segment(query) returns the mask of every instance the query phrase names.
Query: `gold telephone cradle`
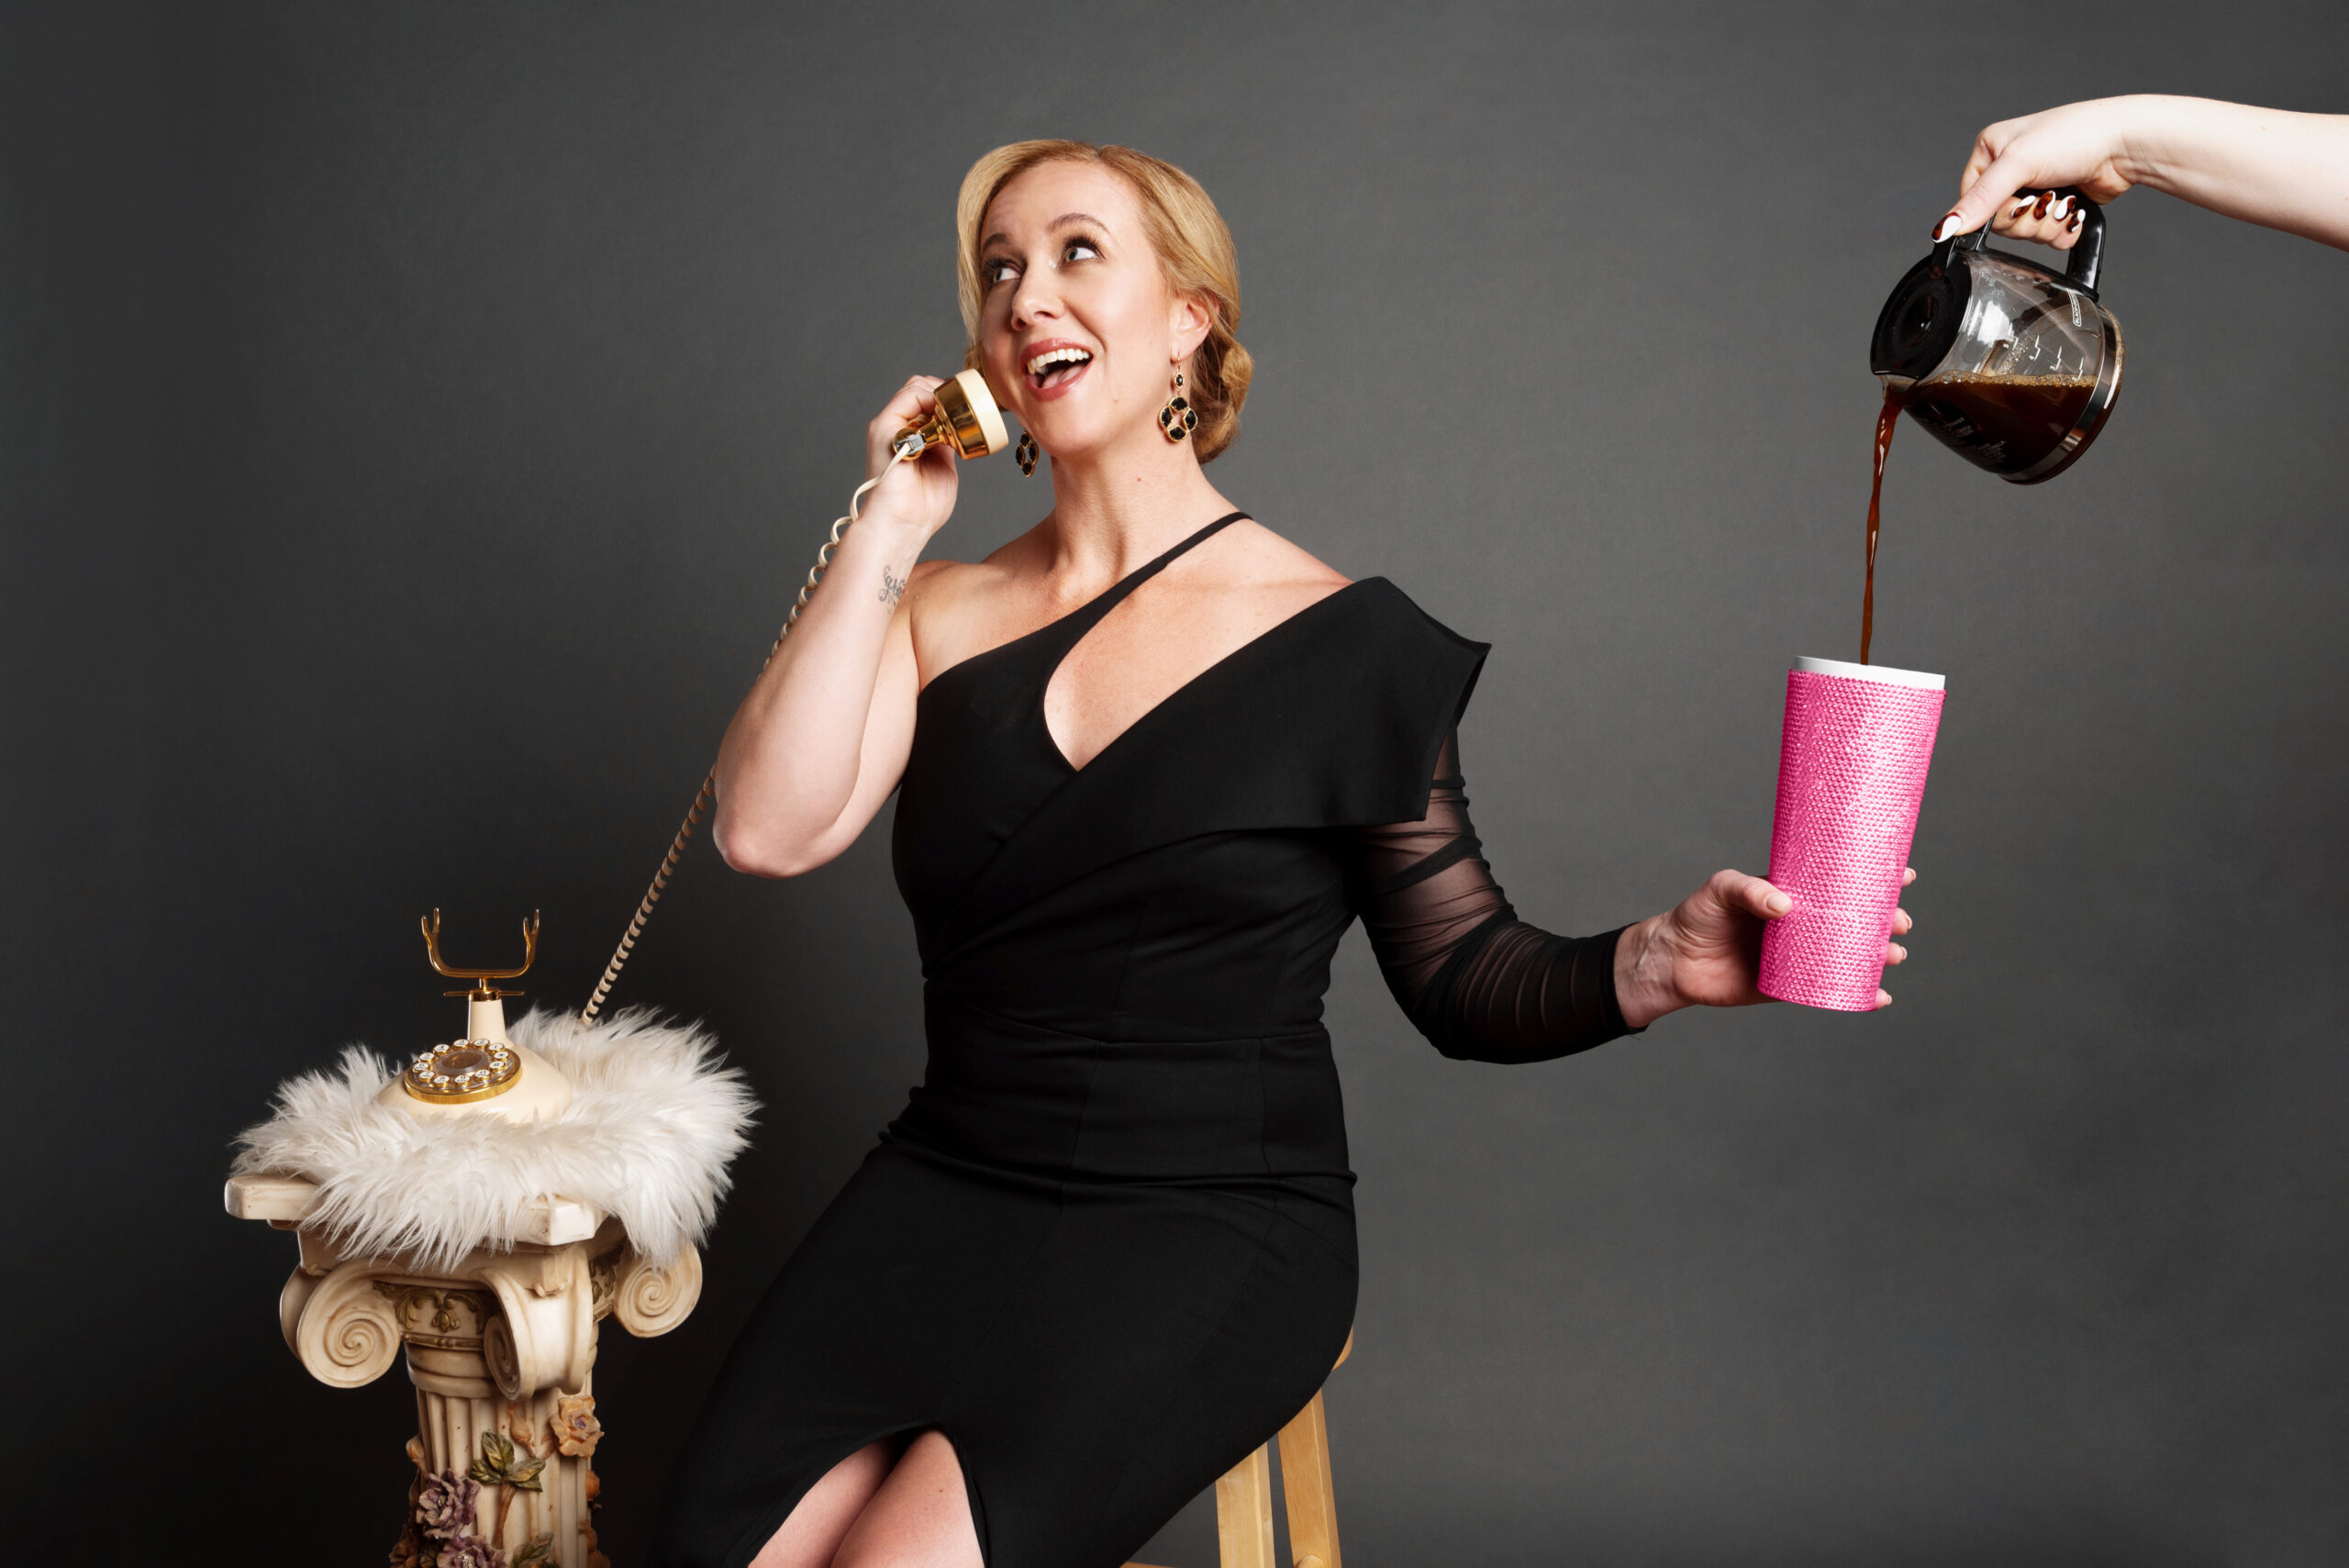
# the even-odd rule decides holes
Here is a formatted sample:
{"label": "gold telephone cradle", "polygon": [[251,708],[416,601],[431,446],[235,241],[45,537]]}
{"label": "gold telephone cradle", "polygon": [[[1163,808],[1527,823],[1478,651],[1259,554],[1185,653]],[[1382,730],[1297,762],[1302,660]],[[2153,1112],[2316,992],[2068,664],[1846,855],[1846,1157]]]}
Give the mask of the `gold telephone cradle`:
{"label": "gold telephone cradle", "polygon": [[534,963],[541,916],[536,911],[521,924],[525,951],[520,965],[508,968],[460,968],[445,962],[440,949],[440,911],[437,908],[420,922],[430,966],[441,976],[473,982],[467,989],[443,993],[468,1001],[468,1023],[465,1036],[417,1053],[397,1080],[406,1095],[427,1106],[452,1107],[475,1104],[505,1095],[523,1083],[526,1066],[533,1069],[533,1088],[539,1076],[551,1076],[562,1102],[568,1103],[569,1086],[552,1068],[515,1044],[506,1033],[502,999],[521,993],[501,989],[490,983],[521,977]]}

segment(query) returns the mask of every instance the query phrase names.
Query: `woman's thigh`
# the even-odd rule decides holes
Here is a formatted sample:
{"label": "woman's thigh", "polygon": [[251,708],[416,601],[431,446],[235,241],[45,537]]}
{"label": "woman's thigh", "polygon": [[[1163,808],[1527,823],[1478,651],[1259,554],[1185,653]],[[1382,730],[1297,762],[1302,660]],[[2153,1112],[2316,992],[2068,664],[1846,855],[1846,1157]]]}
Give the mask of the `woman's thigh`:
{"label": "woman's thigh", "polygon": [[802,1497],[785,1520],[753,1559],[750,1568],[828,1568],[864,1509],[881,1491],[890,1473],[893,1445],[885,1441],[873,1442],[839,1462]]}
{"label": "woman's thigh", "polygon": [[[831,1568],[980,1568],[983,1562],[961,1464],[951,1441],[935,1429],[918,1434],[855,1519],[831,1562]],[[763,1559],[754,1568],[769,1568]]]}

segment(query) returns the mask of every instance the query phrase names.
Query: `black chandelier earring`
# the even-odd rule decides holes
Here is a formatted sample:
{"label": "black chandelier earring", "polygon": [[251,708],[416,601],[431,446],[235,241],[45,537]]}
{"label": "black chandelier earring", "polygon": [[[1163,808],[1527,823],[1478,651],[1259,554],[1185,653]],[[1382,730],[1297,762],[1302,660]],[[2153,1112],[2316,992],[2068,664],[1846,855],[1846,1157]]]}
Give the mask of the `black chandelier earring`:
{"label": "black chandelier earring", "polygon": [[1042,455],[1039,446],[1034,440],[1031,435],[1023,430],[1015,448],[1015,460],[1024,475],[1031,476]]}
{"label": "black chandelier earring", "polygon": [[1197,412],[1180,391],[1185,384],[1184,375],[1178,371],[1174,373],[1174,394],[1162,408],[1157,420],[1169,442],[1181,443],[1195,431],[1198,423]]}

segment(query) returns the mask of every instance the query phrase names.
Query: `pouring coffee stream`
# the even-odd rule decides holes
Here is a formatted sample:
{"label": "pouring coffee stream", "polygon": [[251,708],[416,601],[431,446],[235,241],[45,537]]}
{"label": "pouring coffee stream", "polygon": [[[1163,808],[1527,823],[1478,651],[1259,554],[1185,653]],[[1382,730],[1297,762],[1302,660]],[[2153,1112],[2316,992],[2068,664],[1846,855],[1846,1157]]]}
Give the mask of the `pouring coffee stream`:
{"label": "pouring coffee stream", "polygon": [[1876,432],[1874,478],[1868,515],[1860,662],[1868,663],[1872,649],[1874,584],[1884,470],[1889,446],[1902,410],[1961,457],[2015,484],[2037,484],[2066,470],[2094,440],[2117,398],[2125,351],[2120,325],[2097,297],[2105,226],[2101,209],[2075,187],[2048,194],[2073,199],[2082,216],[2080,234],[2063,272],[1986,245],[1987,228],[1937,243],[1897,284],[1879,314],[1871,342],[1871,368],[1886,388]]}
{"label": "pouring coffee stream", "polygon": [[1865,546],[1865,574],[1859,663],[1869,663],[1873,632],[1874,582],[1880,527],[1881,493],[1887,458],[1899,416],[1907,403],[1908,394],[1905,388],[1888,386],[1877,419],[1874,447],[1874,475],[1867,517]]}

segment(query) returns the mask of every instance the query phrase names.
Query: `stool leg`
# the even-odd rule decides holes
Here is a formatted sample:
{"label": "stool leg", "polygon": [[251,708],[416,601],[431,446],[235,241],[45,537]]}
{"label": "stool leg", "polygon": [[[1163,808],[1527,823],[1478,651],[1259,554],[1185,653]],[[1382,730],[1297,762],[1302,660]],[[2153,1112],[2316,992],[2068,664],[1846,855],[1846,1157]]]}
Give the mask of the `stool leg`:
{"label": "stool leg", "polygon": [[1319,1392],[1279,1434],[1283,1485],[1295,1568],[1341,1568],[1330,1467],[1325,1407]]}
{"label": "stool leg", "polygon": [[1215,1484],[1221,1568],[1275,1568],[1269,1447],[1261,1446]]}

